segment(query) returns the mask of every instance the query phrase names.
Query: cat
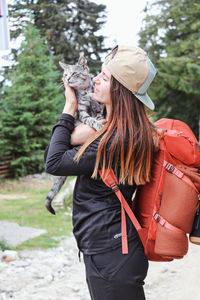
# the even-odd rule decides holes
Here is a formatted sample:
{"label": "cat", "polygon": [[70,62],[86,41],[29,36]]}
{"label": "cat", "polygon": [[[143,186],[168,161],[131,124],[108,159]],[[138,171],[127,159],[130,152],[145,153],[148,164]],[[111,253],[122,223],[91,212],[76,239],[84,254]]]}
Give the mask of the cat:
{"label": "cat", "polygon": [[92,88],[91,81],[89,73],[89,69],[87,65],[85,57],[81,56],[76,65],[67,65],[59,61],[60,66],[64,69],[63,77],[64,81],[68,84],[73,88],[74,88],[78,103],[78,107],[75,118],[75,126],[79,125],[82,122],[88,125],[96,130],[100,130],[102,128],[102,124],[97,120],[102,118],[102,106],[96,101],[92,98]]}
{"label": "cat", "polygon": [[[96,101],[92,97],[92,86],[89,71],[85,57],[81,56],[79,59],[77,64],[73,65],[67,65],[61,62],[58,62],[64,71],[63,74],[63,78],[64,82],[70,85],[74,89],[76,96],[78,104],[77,111],[75,117],[75,126],[77,126],[81,123],[84,123],[88,125],[98,131],[102,128],[103,124],[98,121],[103,118],[102,109],[102,105]],[[49,212],[55,215],[55,211],[51,205],[52,201],[61,188],[65,182],[67,178],[66,176],[59,176],[56,180],[53,186],[46,197],[45,204],[46,207]]]}

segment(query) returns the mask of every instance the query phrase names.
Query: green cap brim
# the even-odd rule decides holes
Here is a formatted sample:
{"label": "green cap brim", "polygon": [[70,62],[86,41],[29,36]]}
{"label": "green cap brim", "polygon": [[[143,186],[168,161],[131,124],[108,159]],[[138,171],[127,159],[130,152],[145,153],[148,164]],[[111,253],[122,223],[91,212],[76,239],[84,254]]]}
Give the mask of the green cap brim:
{"label": "green cap brim", "polygon": [[149,97],[147,93],[143,94],[145,95],[134,94],[138,99],[150,109],[153,110],[155,109],[155,106],[153,102],[150,97]]}

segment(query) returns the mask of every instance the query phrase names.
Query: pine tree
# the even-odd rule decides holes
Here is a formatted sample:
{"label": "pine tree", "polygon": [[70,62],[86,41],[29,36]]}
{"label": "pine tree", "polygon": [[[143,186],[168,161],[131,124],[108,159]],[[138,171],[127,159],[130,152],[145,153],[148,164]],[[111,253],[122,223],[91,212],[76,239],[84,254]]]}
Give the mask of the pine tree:
{"label": "pine tree", "polygon": [[40,36],[38,30],[30,23],[24,32],[25,40],[21,46],[19,55],[17,59],[17,64],[12,69],[12,75],[9,86],[6,87],[4,102],[8,111],[4,116],[2,120],[2,133],[1,148],[3,149],[4,155],[13,153],[14,157],[12,164],[14,168],[16,176],[28,174],[37,172],[41,172],[44,168],[44,150],[48,144],[51,133],[52,126],[55,122],[59,111],[64,102],[63,93],[60,92],[57,82],[59,74],[55,71],[55,67],[52,61],[52,57],[49,53],[48,46]]}
{"label": "pine tree", "polygon": [[158,69],[158,73],[152,86],[150,93],[156,104],[156,118],[165,117],[176,118],[186,122],[198,137],[198,121],[200,110],[200,38],[199,34],[200,30],[200,2],[196,0],[173,0],[169,1],[163,0],[156,0],[153,5],[148,5],[145,9],[146,16],[144,20],[144,25],[140,33],[140,46],[147,51]]}
{"label": "pine tree", "polygon": [[80,54],[84,54],[87,60],[92,74],[96,74],[100,67],[101,54],[109,50],[104,47],[104,37],[98,33],[105,22],[105,6],[101,4],[99,5],[96,4],[87,0],[34,0],[14,0],[14,4],[9,6],[10,15],[11,15],[14,26],[12,32],[12,37],[17,38],[27,21],[30,12],[33,14],[34,22],[42,37],[47,37],[48,44],[50,45],[52,54],[53,54],[55,63],[58,69],[60,68],[58,62],[60,60],[64,62],[72,64],[77,62]]}

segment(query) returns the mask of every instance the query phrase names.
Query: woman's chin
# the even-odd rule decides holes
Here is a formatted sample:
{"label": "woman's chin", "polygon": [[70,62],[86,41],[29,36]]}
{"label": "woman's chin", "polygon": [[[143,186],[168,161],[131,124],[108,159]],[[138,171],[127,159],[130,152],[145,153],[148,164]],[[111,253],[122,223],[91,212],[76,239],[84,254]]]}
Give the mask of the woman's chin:
{"label": "woman's chin", "polygon": [[93,94],[93,98],[95,101],[99,101],[99,100],[98,96],[94,93]]}

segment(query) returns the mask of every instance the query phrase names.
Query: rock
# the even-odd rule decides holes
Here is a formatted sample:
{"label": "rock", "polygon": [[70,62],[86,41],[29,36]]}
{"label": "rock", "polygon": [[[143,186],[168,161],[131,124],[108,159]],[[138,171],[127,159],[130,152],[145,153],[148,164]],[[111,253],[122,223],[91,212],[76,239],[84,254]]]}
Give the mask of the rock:
{"label": "rock", "polygon": [[3,258],[4,252],[0,249],[0,262]]}
{"label": "rock", "polygon": [[8,262],[9,261],[15,260],[19,258],[18,253],[17,251],[11,250],[6,250],[2,252],[4,253],[3,254],[2,258],[6,261]]}
{"label": "rock", "polygon": [[15,261],[11,262],[11,265],[15,267],[26,267],[30,265],[28,262],[19,260],[17,261]]}
{"label": "rock", "polygon": [[15,247],[28,240],[34,238],[43,234],[47,233],[47,230],[43,229],[34,228],[25,226],[21,226],[16,223],[12,222],[2,221],[0,223],[0,240],[4,240],[8,246]]}
{"label": "rock", "polygon": [[6,262],[10,262],[14,261],[14,258],[8,257],[6,257],[5,260]]}

